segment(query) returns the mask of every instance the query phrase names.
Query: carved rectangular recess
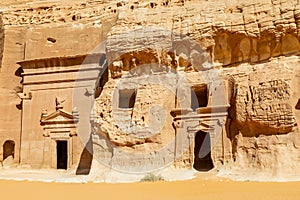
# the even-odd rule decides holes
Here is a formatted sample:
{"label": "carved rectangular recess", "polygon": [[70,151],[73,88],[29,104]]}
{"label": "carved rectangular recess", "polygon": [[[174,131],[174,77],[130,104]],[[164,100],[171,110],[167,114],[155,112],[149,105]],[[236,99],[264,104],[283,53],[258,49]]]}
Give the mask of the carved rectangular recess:
{"label": "carved rectangular recess", "polygon": [[206,83],[201,85],[196,85],[191,87],[191,108],[194,110],[200,107],[207,107],[208,103],[208,91]]}
{"label": "carved rectangular recess", "polygon": [[136,95],[136,90],[134,89],[127,89],[123,90],[119,90],[119,108],[133,108],[135,103]]}

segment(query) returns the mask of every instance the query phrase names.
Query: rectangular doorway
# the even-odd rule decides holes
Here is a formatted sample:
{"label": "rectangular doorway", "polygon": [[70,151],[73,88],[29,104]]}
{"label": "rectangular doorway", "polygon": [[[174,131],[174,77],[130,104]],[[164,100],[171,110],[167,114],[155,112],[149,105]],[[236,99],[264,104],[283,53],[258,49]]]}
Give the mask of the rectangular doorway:
{"label": "rectangular doorway", "polygon": [[66,141],[57,141],[57,169],[67,169],[68,157],[68,142]]}
{"label": "rectangular doorway", "polygon": [[194,169],[198,170],[199,171],[208,171],[214,168],[214,167],[211,155],[211,147],[210,134],[206,132],[200,131],[198,131],[195,136],[194,156],[194,166],[193,164]]}

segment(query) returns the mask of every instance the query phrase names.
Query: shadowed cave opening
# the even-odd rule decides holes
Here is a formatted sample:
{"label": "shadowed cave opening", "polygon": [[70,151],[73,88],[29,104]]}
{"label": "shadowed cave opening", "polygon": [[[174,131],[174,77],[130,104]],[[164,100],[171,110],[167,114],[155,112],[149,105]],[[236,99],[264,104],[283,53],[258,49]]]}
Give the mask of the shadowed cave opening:
{"label": "shadowed cave opening", "polygon": [[14,158],[15,142],[11,140],[7,140],[3,145],[3,159],[4,161],[7,157],[12,156]]}
{"label": "shadowed cave opening", "polygon": [[211,170],[214,166],[213,167],[213,162],[211,156],[211,148],[210,137],[209,133],[203,132],[204,131],[200,131],[196,133],[195,137],[194,156],[194,166],[193,164],[194,169],[195,169],[199,171],[207,171]]}

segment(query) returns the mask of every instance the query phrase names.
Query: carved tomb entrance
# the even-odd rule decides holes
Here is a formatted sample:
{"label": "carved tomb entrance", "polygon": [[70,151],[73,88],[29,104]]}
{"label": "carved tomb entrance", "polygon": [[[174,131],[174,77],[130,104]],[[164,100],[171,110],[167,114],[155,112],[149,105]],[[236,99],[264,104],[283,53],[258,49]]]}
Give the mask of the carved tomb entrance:
{"label": "carved tomb entrance", "polygon": [[62,141],[56,141],[57,158],[57,169],[67,169],[68,165],[68,142],[64,140]]}
{"label": "carved tomb entrance", "polygon": [[3,159],[4,161],[7,157],[12,156],[14,159],[14,152],[15,146],[15,142],[11,140],[7,140],[3,145]]}
{"label": "carved tomb entrance", "polygon": [[213,167],[213,162],[211,156],[211,144],[210,137],[209,133],[201,131],[200,131],[195,134],[194,156],[194,164],[193,166],[196,170],[201,171],[207,171],[211,170],[214,166]]}

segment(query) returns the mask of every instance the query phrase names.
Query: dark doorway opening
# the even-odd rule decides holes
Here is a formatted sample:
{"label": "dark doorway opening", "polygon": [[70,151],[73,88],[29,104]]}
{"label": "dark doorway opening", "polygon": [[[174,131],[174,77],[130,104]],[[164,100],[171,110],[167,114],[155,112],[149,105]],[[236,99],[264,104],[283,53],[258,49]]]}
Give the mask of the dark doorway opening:
{"label": "dark doorway opening", "polygon": [[7,157],[12,156],[14,159],[14,152],[15,146],[15,142],[11,140],[7,140],[3,145],[3,159],[4,161]]}
{"label": "dark doorway opening", "polygon": [[199,131],[198,133],[197,131],[195,138],[194,157],[194,166],[193,164],[194,169],[198,170],[199,171],[207,171],[211,170],[214,166],[213,167],[213,162],[211,156],[211,148],[210,137],[209,133],[203,132],[204,131]]}
{"label": "dark doorway opening", "polygon": [[194,110],[200,107],[206,107],[208,104],[208,93],[207,86],[205,85],[196,85],[198,86],[193,86],[191,89],[191,108]]}
{"label": "dark doorway opening", "polygon": [[57,169],[67,169],[68,154],[68,150],[67,145],[68,145],[67,141],[57,141]]}

